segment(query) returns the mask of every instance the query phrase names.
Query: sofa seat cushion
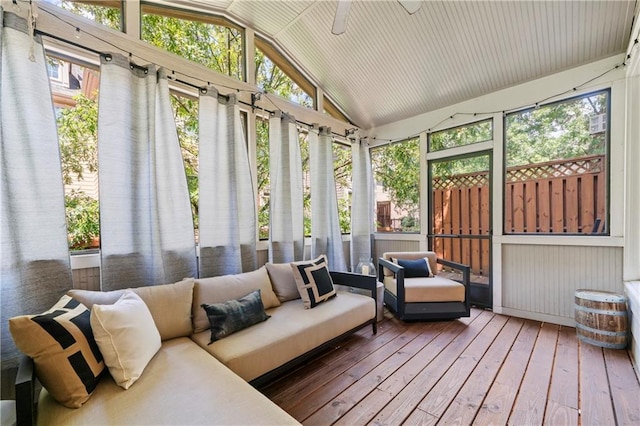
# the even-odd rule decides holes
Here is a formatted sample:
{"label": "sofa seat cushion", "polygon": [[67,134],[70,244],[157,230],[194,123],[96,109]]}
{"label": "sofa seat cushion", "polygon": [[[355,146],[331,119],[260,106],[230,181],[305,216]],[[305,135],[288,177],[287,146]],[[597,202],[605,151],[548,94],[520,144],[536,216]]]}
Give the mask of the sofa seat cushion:
{"label": "sofa seat cushion", "polygon": [[371,297],[339,291],[337,296],[311,309],[305,309],[303,302],[299,299],[286,302],[280,306],[266,311],[272,317],[267,321],[252,326],[209,345],[210,335],[208,331],[195,334],[192,337],[195,341],[245,380],[251,381],[324,343],[353,329],[376,316],[376,309],[374,301]]}
{"label": "sofa seat cushion", "polygon": [[[446,302],[455,301],[464,302],[465,298],[465,289],[464,285],[456,281],[446,278],[438,276],[432,277],[404,278],[405,296],[405,303],[424,302]],[[396,296],[397,293],[397,283],[394,277],[385,276],[384,280],[385,288]]]}
{"label": "sofa seat cushion", "polygon": [[162,347],[147,366],[145,373],[129,390],[123,390],[108,375],[102,378],[91,399],[80,409],[68,409],[59,404],[44,390],[40,394],[38,414],[38,424],[44,425],[61,424],[67,425],[130,424],[171,424],[228,424],[249,425],[299,424],[294,419],[210,355],[197,346],[190,338],[184,337],[163,342]]}

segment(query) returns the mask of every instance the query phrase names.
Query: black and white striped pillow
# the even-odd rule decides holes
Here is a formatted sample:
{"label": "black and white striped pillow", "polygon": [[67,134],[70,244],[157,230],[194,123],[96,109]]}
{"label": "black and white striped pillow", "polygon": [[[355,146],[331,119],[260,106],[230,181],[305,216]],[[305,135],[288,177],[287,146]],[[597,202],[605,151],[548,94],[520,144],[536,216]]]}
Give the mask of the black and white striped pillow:
{"label": "black and white striped pillow", "polygon": [[90,323],[90,311],[82,304],[69,296],[65,295],[49,310],[38,315],[24,315],[9,319],[9,327],[16,347],[26,355],[33,358],[38,379],[51,395],[55,399],[63,405],[70,408],[78,408],[91,396],[105,367],[102,356],[94,339]]}

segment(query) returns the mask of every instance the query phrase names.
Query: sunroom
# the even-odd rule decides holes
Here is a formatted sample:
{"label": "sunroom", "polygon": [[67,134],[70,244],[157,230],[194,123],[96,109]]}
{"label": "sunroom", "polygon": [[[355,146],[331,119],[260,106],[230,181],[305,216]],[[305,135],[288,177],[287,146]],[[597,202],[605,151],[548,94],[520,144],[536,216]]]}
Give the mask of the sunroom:
{"label": "sunroom", "polygon": [[[615,423],[639,422],[640,248],[640,75],[639,7],[636,1],[385,1],[137,0],[3,0],[2,79],[2,125],[2,399],[12,399],[17,355],[7,324],[9,317],[45,311],[69,288],[105,291],[173,282],[189,276],[211,277],[252,271],[268,263],[300,261],[327,255],[330,270],[361,272],[387,252],[434,252],[440,258],[470,266],[472,318],[453,323],[407,323],[405,333],[430,333],[482,321],[518,321],[552,327],[556,334],[551,359],[560,360],[566,333],[575,334],[575,294],[582,288],[626,297],[628,348],[619,351],[627,359],[623,389],[635,396],[627,409],[617,395],[612,352],[599,352]],[[315,390],[286,405],[297,381],[310,382],[320,374],[307,365],[262,391],[302,423],[434,422],[451,420],[457,413],[455,391],[442,410],[428,411],[429,387],[404,418],[382,415],[394,398],[368,417],[355,416],[358,407],[375,405],[379,382],[337,414],[323,417],[335,401],[346,399],[351,387],[327,380],[324,387],[337,386],[331,398]],[[533,423],[559,423],[551,414],[554,374],[550,374],[542,417],[526,418]],[[19,55],[14,36],[5,36],[5,27],[37,35],[22,44],[25,67],[14,66]],[[483,414],[496,387],[489,388],[468,423],[499,422]],[[585,399],[564,420],[592,424],[603,418],[585,416]],[[27,275],[14,265],[55,259],[56,264],[41,264]],[[577,361],[588,364],[586,344],[574,342]],[[393,312],[385,311],[381,329],[399,326]],[[154,132],[138,133],[141,119],[154,122]],[[149,155],[136,148],[137,139],[155,146]],[[144,90],[130,77],[155,79]],[[312,404],[314,392],[327,397],[325,405]],[[357,352],[359,342],[354,336],[343,347]],[[319,355],[329,364],[341,348]],[[521,420],[516,402],[508,422]],[[44,148],[34,141],[51,140],[59,142]],[[501,379],[497,369],[487,385]]]}

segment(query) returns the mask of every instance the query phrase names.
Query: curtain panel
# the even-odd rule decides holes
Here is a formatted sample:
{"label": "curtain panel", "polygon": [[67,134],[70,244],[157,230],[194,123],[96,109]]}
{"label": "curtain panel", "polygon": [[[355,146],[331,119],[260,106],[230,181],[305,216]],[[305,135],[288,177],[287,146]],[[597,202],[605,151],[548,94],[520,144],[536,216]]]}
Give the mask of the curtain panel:
{"label": "curtain panel", "polygon": [[357,134],[356,139],[352,146],[352,174],[353,176],[351,222],[351,239],[350,254],[352,267],[354,270],[360,258],[372,258],[371,241],[373,230],[373,214],[374,188],[372,174],[371,161],[369,148],[366,144],[361,142]]}
{"label": "curtain panel", "polygon": [[319,130],[315,129],[309,130],[309,150],[311,193],[311,257],[315,258],[322,254],[326,254],[330,268],[335,271],[346,271],[347,267],[345,259],[339,220],[335,178],[334,172],[332,139],[330,135],[330,129],[322,126]]}
{"label": "curtain panel", "polygon": [[255,270],[257,266],[256,241],[256,211],[252,177],[246,144],[239,109],[235,95],[220,96],[215,88],[209,87],[206,92],[200,94],[199,105],[199,209],[200,277],[206,277],[245,272]]}
{"label": "curtain panel", "polygon": [[118,54],[102,55],[98,121],[98,143],[101,239],[101,262],[102,290],[110,290],[173,282],[197,275],[197,267],[193,221],[185,171],[176,129],[165,71],[152,65],[141,67],[130,64],[128,58]]}
{"label": "curtain panel", "polygon": [[269,122],[270,215],[269,261],[273,263],[280,263],[303,260],[304,256],[303,187],[302,161],[297,128],[294,118],[277,110]]}
{"label": "curtain panel", "polygon": [[[8,319],[17,315],[38,313],[50,308],[72,285],[65,216],[64,193],[55,115],[43,47],[39,38],[35,42],[28,34],[27,21],[11,13],[5,13],[2,20],[0,86],[0,157],[1,193],[1,356],[3,369],[17,365],[19,353],[14,345],[8,329]],[[28,58],[33,47],[33,61]]]}

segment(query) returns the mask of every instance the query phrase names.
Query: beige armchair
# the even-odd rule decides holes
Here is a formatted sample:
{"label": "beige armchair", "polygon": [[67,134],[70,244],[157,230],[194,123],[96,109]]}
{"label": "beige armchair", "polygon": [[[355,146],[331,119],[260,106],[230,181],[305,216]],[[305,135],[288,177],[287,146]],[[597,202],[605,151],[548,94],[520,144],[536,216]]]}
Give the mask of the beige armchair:
{"label": "beige armchair", "polygon": [[[468,266],[438,258],[434,252],[385,252],[378,262],[378,278],[385,286],[384,303],[402,320],[428,320],[451,319],[470,316],[470,267]],[[427,276],[419,272],[416,277],[416,272],[411,268],[407,270],[391,259],[416,260],[428,258],[429,269],[434,276]],[[461,283],[438,275],[438,264],[461,271],[463,278]]]}

